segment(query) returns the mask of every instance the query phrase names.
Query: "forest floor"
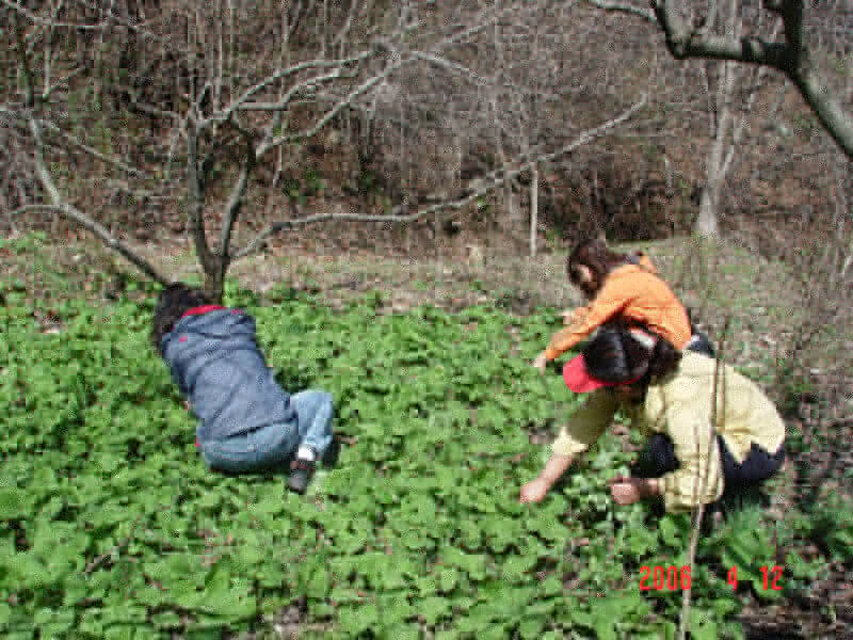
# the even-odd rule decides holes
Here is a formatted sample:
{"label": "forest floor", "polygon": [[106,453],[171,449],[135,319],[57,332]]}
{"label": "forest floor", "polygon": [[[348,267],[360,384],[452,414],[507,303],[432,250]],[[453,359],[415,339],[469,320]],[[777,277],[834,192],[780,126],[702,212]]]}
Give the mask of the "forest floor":
{"label": "forest floor", "polygon": [[[834,491],[850,496],[853,465],[847,444],[852,433],[853,397],[837,391],[846,383],[837,379],[853,349],[853,333],[848,325],[817,332],[803,348],[797,344],[809,328],[811,310],[802,305],[802,283],[785,266],[768,261],[730,244],[704,244],[686,238],[621,246],[622,250],[645,250],[694,313],[694,319],[712,338],[725,358],[762,383],[776,402],[787,406],[789,430],[797,431],[805,449],[786,463],[784,476],[777,481],[773,508],[780,518],[801,502],[805,493],[818,500]],[[274,251],[237,262],[228,274],[241,286],[262,295],[277,285],[317,294],[334,308],[368,295],[376,297],[377,313],[398,313],[426,303],[454,311],[476,304],[492,303],[522,317],[543,307],[570,308],[580,303],[579,295],[569,286],[564,272],[565,253],[547,253],[536,258],[484,255],[483,259],[452,255],[421,259],[389,258],[362,254],[342,256],[278,255]],[[45,245],[36,251],[16,254],[0,248],[0,255],[8,276],[20,278],[47,306],[66,296],[87,296],[93,301],[116,295],[124,286],[128,269],[98,245]],[[741,617],[747,637],[853,637],[853,570],[843,562],[814,584],[810,597],[766,607],[746,608]],[[192,252],[176,244],[169,253],[142,246],[141,252],[172,278],[198,282],[200,275]],[[793,347],[803,366],[783,368]],[[827,391],[828,404],[821,395],[826,384],[833,389]],[[801,383],[779,385],[794,376]],[[830,443],[846,443],[840,448]]]}

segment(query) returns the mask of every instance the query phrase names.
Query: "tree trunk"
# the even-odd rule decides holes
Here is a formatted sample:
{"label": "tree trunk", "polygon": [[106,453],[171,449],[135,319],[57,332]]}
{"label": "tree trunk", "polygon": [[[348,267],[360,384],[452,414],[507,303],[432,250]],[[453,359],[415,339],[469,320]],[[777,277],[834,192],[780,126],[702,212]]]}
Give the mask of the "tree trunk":
{"label": "tree trunk", "polygon": [[531,194],[530,235],[530,257],[535,259],[537,247],[538,209],[538,184],[539,178],[538,167],[534,164],[532,168]]}
{"label": "tree trunk", "polygon": [[[714,137],[707,154],[705,183],[702,189],[699,214],[695,223],[694,232],[701,237],[715,238],[719,236],[719,213],[720,195],[726,172],[724,167],[729,130],[733,127],[730,102],[733,91],[736,71],[731,62],[723,62],[719,64],[720,72],[715,99],[716,105],[716,116],[713,128]],[[736,140],[732,140],[729,144],[734,145]]]}
{"label": "tree trunk", "polygon": [[222,304],[224,293],[224,278],[227,269],[223,260],[219,258],[214,268],[210,269],[205,268],[203,288],[204,293],[209,297],[214,304]]}
{"label": "tree trunk", "polygon": [[507,214],[507,225],[513,245],[517,242],[518,236],[516,235],[521,227],[519,223],[519,216],[511,182],[509,180],[504,187],[504,202]]}
{"label": "tree trunk", "polygon": [[702,237],[711,238],[719,237],[718,210],[718,200],[719,188],[716,189],[716,194],[712,193],[715,189],[707,182],[701,191],[700,206],[699,212],[694,229],[694,233]]}

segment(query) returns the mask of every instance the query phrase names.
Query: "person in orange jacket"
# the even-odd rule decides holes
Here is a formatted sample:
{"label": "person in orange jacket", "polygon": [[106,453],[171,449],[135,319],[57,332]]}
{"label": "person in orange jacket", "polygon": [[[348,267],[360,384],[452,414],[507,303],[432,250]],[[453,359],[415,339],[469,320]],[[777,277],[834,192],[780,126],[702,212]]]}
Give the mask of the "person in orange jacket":
{"label": "person in orange jacket", "polygon": [[628,328],[640,329],[668,342],[679,352],[686,348],[710,355],[714,353],[706,337],[699,334],[694,338],[690,319],[684,306],[659,275],[646,254],[625,255],[610,251],[603,240],[593,239],[579,243],[572,251],[567,262],[567,269],[571,282],[580,289],[590,301],[588,305],[563,314],[567,326],[553,336],[548,347],[537,356],[532,365],[543,374],[548,363],[585,340],[601,325],[618,319]]}

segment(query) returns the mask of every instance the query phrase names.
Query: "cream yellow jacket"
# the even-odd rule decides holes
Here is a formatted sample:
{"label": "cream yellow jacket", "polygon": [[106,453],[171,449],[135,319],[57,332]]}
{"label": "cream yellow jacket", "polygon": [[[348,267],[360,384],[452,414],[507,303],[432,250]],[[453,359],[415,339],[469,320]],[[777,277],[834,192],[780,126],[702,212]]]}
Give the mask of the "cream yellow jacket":
{"label": "cream yellow jacket", "polygon": [[[623,407],[633,426],[646,436],[659,432],[671,438],[681,468],[662,477],[662,490],[667,511],[684,511],[696,505],[715,501],[723,492],[723,482],[719,450],[715,436],[721,434],[735,460],[743,462],[753,442],[773,455],[784,441],[784,425],[773,404],[754,383],[727,365],[720,365],[716,390],[717,400],[716,416],[712,415],[712,399],[715,393],[714,375],[716,360],[687,351],[673,374],[650,386],[645,400],[636,406]],[[552,453],[559,455],[574,456],[588,449],[606,429],[620,404],[606,388],[592,393],[583,405],[571,416],[552,446]]]}

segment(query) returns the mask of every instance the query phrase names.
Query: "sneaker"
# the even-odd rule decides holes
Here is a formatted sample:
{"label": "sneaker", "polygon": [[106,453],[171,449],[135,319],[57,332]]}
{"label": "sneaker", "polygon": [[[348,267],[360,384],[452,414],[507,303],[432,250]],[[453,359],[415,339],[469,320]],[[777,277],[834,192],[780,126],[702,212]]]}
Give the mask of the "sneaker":
{"label": "sneaker", "polygon": [[314,473],[315,467],[315,463],[306,459],[296,458],[291,464],[291,471],[287,486],[293,491],[300,494],[304,494],[311,479]]}

